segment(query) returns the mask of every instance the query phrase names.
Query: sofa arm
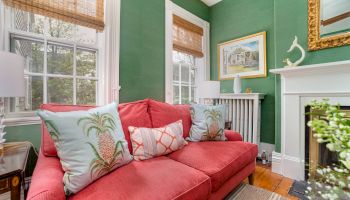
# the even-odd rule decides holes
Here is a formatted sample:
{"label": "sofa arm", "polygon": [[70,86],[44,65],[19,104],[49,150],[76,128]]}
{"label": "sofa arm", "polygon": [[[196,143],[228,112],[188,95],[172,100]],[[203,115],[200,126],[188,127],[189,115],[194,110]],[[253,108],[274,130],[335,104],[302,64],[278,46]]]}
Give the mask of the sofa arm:
{"label": "sofa arm", "polygon": [[242,136],[238,133],[231,130],[224,130],[225,135],[229,142],[230,141],[241,141],[243,140]]}
{"label": "sofa arm", "polygon": [[36,166],[33,173],[27,197],[27,200],[64,200],[66,199],[63,186],[63,178],[64,172],[63,172],[59,158],[55,157],[47,157],[43,155],[41,151],[40,152],[38,158]]}

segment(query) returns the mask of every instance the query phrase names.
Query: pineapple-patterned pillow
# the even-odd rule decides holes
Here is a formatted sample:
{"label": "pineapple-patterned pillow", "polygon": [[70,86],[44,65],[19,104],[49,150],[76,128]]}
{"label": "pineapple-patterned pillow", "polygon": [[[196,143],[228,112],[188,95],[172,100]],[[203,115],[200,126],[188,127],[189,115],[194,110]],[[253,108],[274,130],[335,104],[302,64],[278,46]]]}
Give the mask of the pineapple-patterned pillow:
{"label": "pineapple-patterned pillow", "polygon": [[225,119],[224,119],[226,111],[226,105],[216,105],[214,106],[210,105],[192,104],[190,109],[191,113],[192,124],[189,137],[185,139],[193,142],[204,141],[225,141],[226,139],[224,132],[225,123]]}
{"label": "pineapple-patterned pillow", "polygon": [[187,143],[183,137],[183,129],[182,120],[180,120],[175,122],[159,128],[146,128],[129,126],[128,128],[130,132],[131,142],[132,142],[133,154],[135,160],[144,160],[152,158],[158,156],[165,155],[180,149],[184,147]]}
{"label": "pineapple-patterned pillow", "polygon": [[64,173],[63,183],[66,195],[76,193],[100,177],[117,168],[130,162],[132,158],[128,149],[128,145],[125,139],[118,112],[116,102],[108,105],[84,111],[60,112],[52,112],[44,110],[39,111],[38,114],[42,119],[46,125],[57,149],[58,156],[60,159]]}

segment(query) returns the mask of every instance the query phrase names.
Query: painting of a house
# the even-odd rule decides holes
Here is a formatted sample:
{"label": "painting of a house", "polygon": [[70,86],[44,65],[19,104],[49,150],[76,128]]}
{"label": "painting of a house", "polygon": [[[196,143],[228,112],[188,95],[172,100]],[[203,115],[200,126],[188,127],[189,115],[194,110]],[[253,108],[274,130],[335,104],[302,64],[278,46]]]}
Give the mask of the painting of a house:
{"label": "painting of a house", "polygon": [[258,36],[255,37],[251,37],[245,40],[240,40],[242,39],[232,41],[219,45],[219,56],[220,78],[223,79],[231,78],[239,74],[241,77],[254,76],[260,76],[265,74],[265,52],[264,48],[265,44],[264,37],[262,37],[262,41]]}

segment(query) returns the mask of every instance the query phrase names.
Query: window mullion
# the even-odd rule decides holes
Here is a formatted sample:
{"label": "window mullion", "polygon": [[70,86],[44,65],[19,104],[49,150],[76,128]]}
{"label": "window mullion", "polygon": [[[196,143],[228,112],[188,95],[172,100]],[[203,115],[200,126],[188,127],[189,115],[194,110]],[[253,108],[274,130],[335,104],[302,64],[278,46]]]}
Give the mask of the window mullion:
{"label": "window mullion", "polygon": [[182,92],[181,94],[182,90],[182,79],[181,75],[182,69],[182,65],[180,61],[179,66],[179,104],[182,104]]}
{"label": "window mullion", "polygon": [[47,68],[47,40],[45,36],[44,38],[44,61],[43,78],[43,91],[44,89],[43,93],[44,97],[43,95],[43,104],[48,103],[48,85]]}
{"label": "window mullion", "polygon": [[76,49],[76,44],[74,44],[73,59],[73,104],[76,105],[77,103],[77,85],[76,70],[76,53],[77,47]]}
{"label": "window mullion", "polygon": [[188,70],[189,68],[188,74],[189,72],[189,101],[191,102],[192,101],[192,97],[191,93],[192,89],[192,84],[191,75],[192,65],[189,65]]}

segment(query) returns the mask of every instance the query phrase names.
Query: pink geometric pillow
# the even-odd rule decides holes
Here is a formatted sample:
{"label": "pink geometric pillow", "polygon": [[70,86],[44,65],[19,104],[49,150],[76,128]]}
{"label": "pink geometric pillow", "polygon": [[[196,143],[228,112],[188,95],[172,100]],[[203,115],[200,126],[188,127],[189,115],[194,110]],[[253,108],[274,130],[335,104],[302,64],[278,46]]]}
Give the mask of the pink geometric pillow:
{"label": "pink geometric pillow", "polygon": [[182,148],[187,144],[183,137],[183,129],[182,120],[180,120],[160,128],[145,128],[141,127],[141,128],[130,126],[128,127],[132,144],[133,151],[133,155],[135,160],[146,160],[158,156],[165,155]]}

